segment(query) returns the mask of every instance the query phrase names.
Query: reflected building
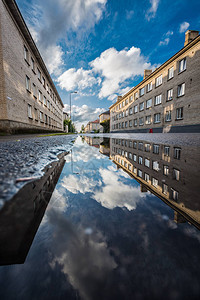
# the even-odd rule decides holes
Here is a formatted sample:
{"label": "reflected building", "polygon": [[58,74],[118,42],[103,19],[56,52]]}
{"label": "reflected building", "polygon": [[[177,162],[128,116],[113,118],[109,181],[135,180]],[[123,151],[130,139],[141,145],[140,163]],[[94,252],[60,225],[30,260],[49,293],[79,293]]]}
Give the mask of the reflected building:
{"label": "reflected building", "polygon": [[58,156],[59,160],[50,164],[50,165],[46,167],[44,171],[45,173],[42,178],[31,182],[25,185],[11,200],[6,203],[0,211],[0,265],[17,264],[24,263],[41,222],[61,172],[65,163],[64,157],[67,153],[63,153]]}
{"label": "reflected building", "polygon": [[139,140],[111,139],[110,157],[116,165],[124,170],[137,180],[141,185],[141,191],[145,192],[149,191],[157,196],[175,210],[174,220],[177,222],[182,222],[186,220],[200,229],[200,212],[199,189],[199,182],[198,178],[199,172],[199,167],[197,163],[200,159],[199,148],[173,144],[162,144]]}
{"label": "reflected building", "polygon": [[94,147],[99,148],[101,143],[103,142],[103,137],[95,137],[85,136],[84,138],[87,144]]}

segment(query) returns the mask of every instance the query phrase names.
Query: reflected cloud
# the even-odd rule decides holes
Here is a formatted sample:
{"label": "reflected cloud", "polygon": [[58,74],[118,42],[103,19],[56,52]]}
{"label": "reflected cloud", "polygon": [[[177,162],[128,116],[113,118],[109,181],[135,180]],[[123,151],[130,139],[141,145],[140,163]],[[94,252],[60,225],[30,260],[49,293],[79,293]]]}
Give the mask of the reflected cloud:
{"label": "reflected cloud", "polygon": [[107,244],[100,233],[92,233],[92,229],[89,234],[87,233],[88,229],[76,228],[69,222],[68,222],[63,214],[59,213],[54,210],[50,210],[48,213],[48,219],[54,228],[54,234],[52,242],[52,250],[54,257],[50,264],[53,270],[55,268],[58,262],[62,267],[62,271],[75,289],[79,291],[80,295],[83,299],[90,300],[97,299],[97,294],[99,299],[105,285],[113,269],[117,268],[117,264],[111,256]]}
{"label": "reflected cloud", "polygon": [[66,175],[63,179],[61,183],[63,187],[73,194],[77,194],[79,193],[83,194],[91,192],[91,193],[94,192],[94,188],[98,186],[101,186],[102,184],[100,180],[99,181],[95,181],[95,180],[86,176],[81,176],[81,177],[74,175],[71,174],[67,177]]}
{"label": "reflected cloud", "polygon": [[[124,172],[120,170],[118,172],[106,169],[101,168],[99,171],[102,181],[104,185],[101,189],[94,191],[94,193],[92,197],[97,201],[103,206],[107,208],[112,209],[116,207],[125,207],[129,210],[137,209],[136,208],[136,204],[142,199],[146,198],[146,195],[140,191],[140,187],[135,187],[137,186],[130,185],[123,183],[123,181],[121,177],[124,176]],[[123,174],[120,173],[123,172]]]}

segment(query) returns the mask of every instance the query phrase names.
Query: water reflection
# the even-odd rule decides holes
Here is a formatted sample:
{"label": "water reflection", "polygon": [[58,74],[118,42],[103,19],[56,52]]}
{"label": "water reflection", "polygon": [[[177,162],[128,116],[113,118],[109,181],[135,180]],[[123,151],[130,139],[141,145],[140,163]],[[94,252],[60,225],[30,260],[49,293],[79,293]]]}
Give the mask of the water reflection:
{"label": "water reflection", "polygon": [[[199,278],[200,248],[200,232],[194,227],[187,223],[181,224],[175,223],[172,207],[179,204],[182,186],[179,191],[177,185],[170,186],[169,182],[180,184],[184,180],[186,187],[191,181],[185,173],[189,170],[183,165],[192,160],[185,147],[181,145],[181,152],[177,152],[177,165],[173,153],[174,146],[170,145],[170,156],[163,157],[164,144],[150,143],[146,146],[144,141],[133,141],[83,138],[78,137],[70,154],[64,157],[65,163],[59,179],[45,212],[44,216],[24,264],[11,266],[4,266],[0,268],[0,299],[13,299],[12,294],[17,299],[81,299],[85,300],[120,299],[174,299],[179,300],[191,298],[198,298],[200,294]],[[163,179],[162,169],[164,162],[169,166],[169,173],[166,177],[165,183],[179,192],[177,201],[159,194],[164,192],[158,189]],[[145,167],[149,170],[150,181],[146,182],[143,177],[138,176],[138,170],[146,174]],[[168,181],[171,170],[175,167],[181,172]],[[161,192],[155,192],[156,188],[151,187],[153,175],[158,181],[157,189]],[[190,210],[198,212],[197,200],[192,200],[195,204],[195,210],[190,203]],[[144,165],[145,158],[150,159],[151,168]],[[129,157],[129,151],[132,155],[137,155],[137,162]],[[153,144],[159,146],[159,153],[152,153],[152,147],[158,152],[158,147],[153,147]],[[137,173],[133,172],[133,168],[137,168]],[[197,189],[191,193],[199,193]],[[151,151],[144,151],[145,147]],[[176,203],[171,206],[170,201]],[[195,148],[193,158],[195,160]]]}

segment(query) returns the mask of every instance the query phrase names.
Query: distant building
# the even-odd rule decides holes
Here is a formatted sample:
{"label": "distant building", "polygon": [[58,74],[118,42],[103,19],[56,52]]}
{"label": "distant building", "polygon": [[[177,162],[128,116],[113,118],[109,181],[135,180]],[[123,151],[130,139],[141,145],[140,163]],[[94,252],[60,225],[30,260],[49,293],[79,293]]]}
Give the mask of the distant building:
{"label": "distant building", "polygon": [[14,0],[2,0],[0,3],[0,18],[1,22],[0,31],[0,131],[8,131],[12,132],[23,131],[36,131],[40,130],[45,131],[63,131],[63,103],[57,91],[45,64],[28,29],[16,3]]}
{"label": "distant building", "polygon": [[92,131],[96,131],[100,130],[100,122],[98,118],[97,120],[88,122],[88,123],[85,128],[85,133],[91,133]]}
{"label": "distant building", "polygon": [[110,108],[110,132],[148,132],[152,130],[154,132],[200,132],[200,87],[199,83],[200,73],[200,36],[198,31],[194,31],[188,30],[185,35],[185,43],[183,48],[153,72],[150,70],[144,70],[144,80],[138,84],[123,96],[119,96],[116,102]]}
{"label": "distant building", "polygon": [[103,121],[111,119],[110,118],[110,111],[108,111],[110,110],[106,111],[99,115],[100,121],[100,132],[103,133],[103,126],[101,124]]}
{"label": "distant building", "polygon": [[[65,120],[69,120],[69,114],[68,113],[63,111],[63,123]],[[69,128],[68,129],[68,125],[64,124],[66,125],[63,124],[64,127],[63,128],[65,132],[68,132]]]}

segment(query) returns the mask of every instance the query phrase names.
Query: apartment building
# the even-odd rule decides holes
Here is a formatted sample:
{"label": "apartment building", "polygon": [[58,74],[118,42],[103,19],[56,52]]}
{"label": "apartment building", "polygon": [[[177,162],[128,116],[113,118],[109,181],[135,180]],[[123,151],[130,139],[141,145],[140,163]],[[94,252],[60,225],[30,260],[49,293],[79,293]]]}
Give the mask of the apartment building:
{"label": "apartment building", "polygon": [[102,125],[101,124],[103,122],[110,119],[110,111],[108,111],[110,110],[106,111],[100,114],[99,116],[100,120],[100,133],[103,133],[104,129]]}
{"label": "apartment building", "polygon": [[110,108],[110,132],[170,132],[200,132],[200,88],[199,84],[200,72],[200,36],[198,31],[194,31],[188,30],[185,34],[185,43],[183,48],[167,61],[154,71],[148,70],[144,70],[144,80],[123,96],[119,96],[116,102]]}
{"label": "apartment building", "polygon": [[28,29],[16,3],[14,0],[2,0],[0,3],[0,131],[16,132],[23,131],[63,131],[63,103],[57,91],[45,64]]}
{"label": "apartment building", "polygon": [[110,157],[117,166],[123,169],[138,181],[141,185],[141,191],[145,192],[149,191],[157,196],[170,206],[175,210],[175,222],[181,222],[187,220],[191,221],[194,225],[200,229],[200,215],[199,188],[198,176],[199,172],[199,168],[196,162],[200,160],[200,155],[198,147],[183,146],[172,144],[163,144],[146,141],[127,139],[111,139],[110,146]]}
{"label": "apartment building", "polygon": [[88,122],[88,123],[85,128],[85,133],[89,133],[91,132],[100,130],[100,122],[98,118],[97,120]]}

